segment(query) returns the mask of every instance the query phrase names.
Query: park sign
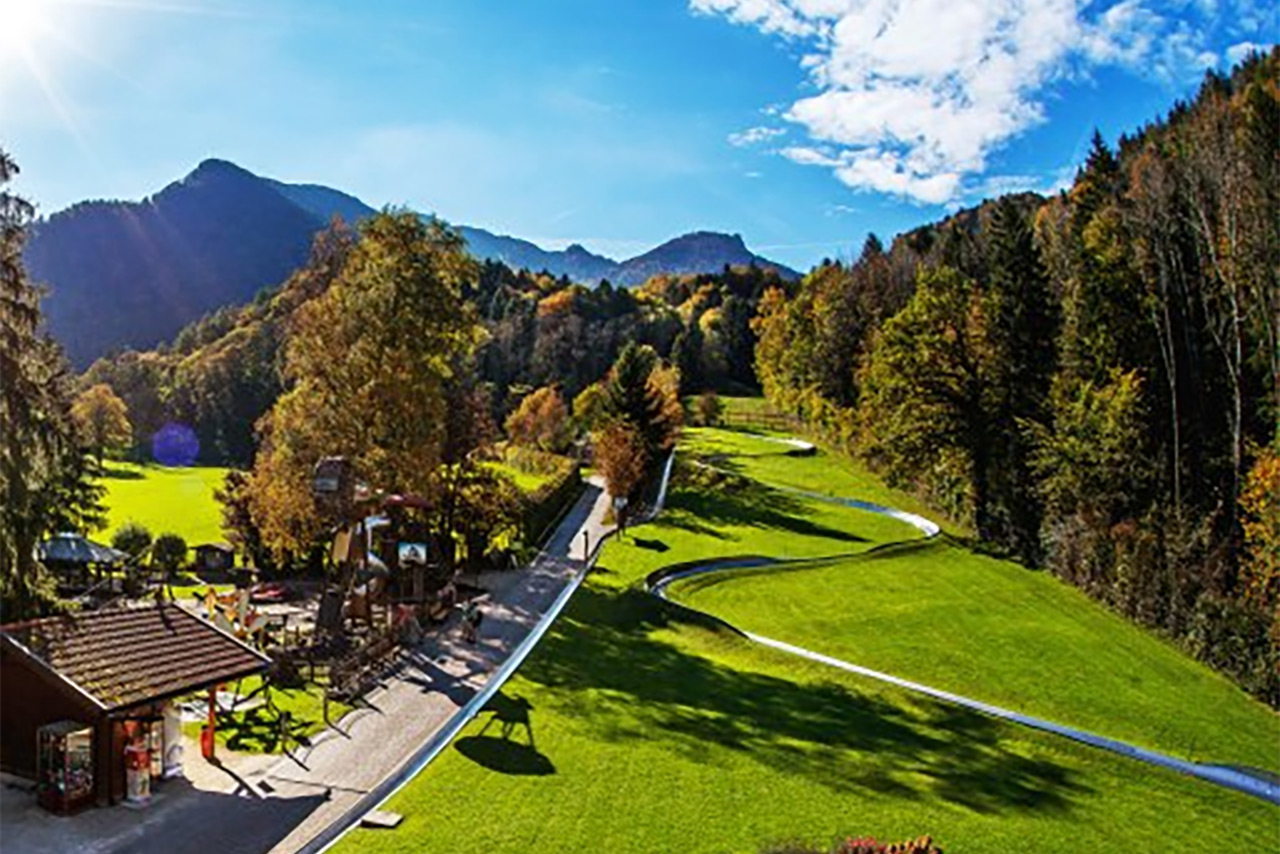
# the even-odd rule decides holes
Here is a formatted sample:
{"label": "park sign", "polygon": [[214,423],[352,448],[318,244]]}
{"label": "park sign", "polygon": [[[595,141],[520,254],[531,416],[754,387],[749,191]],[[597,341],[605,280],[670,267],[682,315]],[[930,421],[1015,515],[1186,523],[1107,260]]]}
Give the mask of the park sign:
{"label": "park sign", "polygon": [[405,566],[413,565],[420,566],[425,566],[427,562],[428,548],[427,543],[413,542],[398,542],[398,565]]}
{"label": "park sign", "polygon": [[341,520],[346,518],[350,510],[354,499],[355,487],[354,471],[351,462],[343,457],[324,457],[317,462],[313,471],[311,489],[318,508],[328,518]]}

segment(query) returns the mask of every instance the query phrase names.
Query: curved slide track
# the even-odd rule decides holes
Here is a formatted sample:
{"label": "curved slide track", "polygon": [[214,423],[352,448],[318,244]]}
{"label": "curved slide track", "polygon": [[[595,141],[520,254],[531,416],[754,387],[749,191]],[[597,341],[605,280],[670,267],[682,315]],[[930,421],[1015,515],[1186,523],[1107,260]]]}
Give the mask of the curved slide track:
{"label": "curved slide track", "polygon": [[[674,583],[709,574],[792,570],[827,565],[842,557],[785,561],[756,557],[719,559],[691,565],[685,564],[656,571],[646,578],[646,588],[652,595],[722,624],[750,641],[796,656],[890,684],[1008,721],[1061,736],[1124,756],[1182,773],[1280,805],[1280,782],[1258,777],[1232,767],[1192,762],[1094,733],[1004,708],[842,660],[771,638],[745,631],[712,614],[698,610],[667,596],[668,588]],[[941,530],[937,524],[920,516],[893,508],[858,500],[770,484],[771,488],[792,494],[895,518],[916,528],[928,539],[937,537]],[[812,445],[797,439],[785,439],[760,435],[756,438],[789,445],[800,450],[813,449]],[[909,546],[914,540],[885,545],[864,554]]]}

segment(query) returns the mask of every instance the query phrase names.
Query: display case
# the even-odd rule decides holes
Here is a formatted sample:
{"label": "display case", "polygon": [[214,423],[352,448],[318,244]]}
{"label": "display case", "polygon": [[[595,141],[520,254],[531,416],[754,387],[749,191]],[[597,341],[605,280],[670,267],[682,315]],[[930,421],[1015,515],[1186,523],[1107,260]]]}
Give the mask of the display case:
{"label": "display case", "polygon": [[63,721],[40,727],[37,733],[38,745],[38,799],[41,806],[52,812],[65,815],[90,804],[94,797],[94,740],[92,727],[76,721]]}

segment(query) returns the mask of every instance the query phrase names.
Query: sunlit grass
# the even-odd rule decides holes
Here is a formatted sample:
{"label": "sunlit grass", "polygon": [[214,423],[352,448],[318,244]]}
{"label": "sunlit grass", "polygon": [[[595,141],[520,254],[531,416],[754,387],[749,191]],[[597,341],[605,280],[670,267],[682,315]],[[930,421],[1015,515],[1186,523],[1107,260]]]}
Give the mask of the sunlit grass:
{"label": "sunlit grass", "polygon": [[[1228,851],[1249,851],[1274,832],[1277,810],[1255,799],[762,648],[637,589],[647,572],[674,563],[740,553],[796,557],[865,552],[876,544],[919,535],[902,523],[776,491],[750,478],[727,481],[686,466],[661,519],[608,544],[599,568],[518,673],[443,755],[388,804],[406,818],[397,830],[357,830],[339,845],[340,852],[624,850],[642,852],[751,852],[771,841],[801,837],[826,841],[838,833],[870,833],[886,839],[933,834],[947,851],[1161,850],[1202,839]],[[816,616],[832,611],[832,598],[816,587],[806,608]]]}
{"label": "sunlit grass", "polygon": [[184,538],[189,546],[224,540],[220,505],[214,500],[214,492],[221,487],[228,469],[217,467],[189,467],[181,468],[108,462],[102,483],[107,491],[103,501],[107,511],[106,527],[93,537],[109,543],[116,530],[127,522],[135,522],[144,526],[155,536],[165,533],[174,533]]}

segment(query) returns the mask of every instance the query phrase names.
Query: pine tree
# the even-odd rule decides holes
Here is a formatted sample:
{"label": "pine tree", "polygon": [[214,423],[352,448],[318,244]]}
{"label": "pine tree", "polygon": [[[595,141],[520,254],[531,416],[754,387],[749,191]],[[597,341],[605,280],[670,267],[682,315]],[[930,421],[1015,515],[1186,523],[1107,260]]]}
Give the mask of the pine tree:
{"label": "pine tree", "polygon": [[659,391],[650,384],[649,378],[657,364],[657,358],[652,349],[631,343],[622,350],[612,370],[612,376],[606,389],[606,411],[611,420],[629,425],[641,438],[651,460],[655,458],[669,446],[670,431],[664,416],[664,402]]}
{"label": "pine tree", "polygon": [[994,361],[995,406],[992,442],[995,447],[992,477],[994,500],[999,506],[1003,529],[999,538],[1027,563],[1039,562],[1039,529],[1041,512],[1029,463],[1030,448],[1029,425],[1047,422],[1049,390],[1056,363],[1057,314],[1046,273],[1026,219],[1007,196],[997,204],[991,228],[988,298],[989,333]]}
{"label": "pine tree", "polygon": [[35,556],[36,545],[52,531],[82,529],[95,523],[101,511],[96,502],[102,490],[93,484],[90,468],[78,443],[71,413],[71,383],[63,353],[40,329],[39,293],[28,281],[20,258],[26,228],[34,210],[28,202],[3,188],[19,171],[9,155],[0,149],[0,622],[34,615],[53,607],[53,592],[47,575]]}

